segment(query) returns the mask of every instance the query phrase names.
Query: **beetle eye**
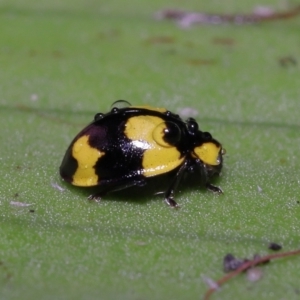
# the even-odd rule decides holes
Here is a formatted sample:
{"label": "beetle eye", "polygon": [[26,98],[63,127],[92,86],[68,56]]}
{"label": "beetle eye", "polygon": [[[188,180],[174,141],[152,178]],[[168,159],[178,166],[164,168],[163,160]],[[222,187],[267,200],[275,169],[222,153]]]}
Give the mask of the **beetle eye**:
{"label": "beetle eye", "polygon": [[128,101],[124,100],[119,100],[115,101],[111,106],[111,109],[117,108],[118,109],[126,108],[127,107],[131,106],[131,105]]}
{"label": "beetle eye", "polygon": [[187,125],[188,131],[192,134],[196,134],[194,133],[198,132],[199,129],[198,124],[195,120],[196,119],[190,118],[187,121]]}
{"label": "beetle eye", "polygon": [[158,144],[164,147],[172,147],[178,143],[180,141],[181,137],[181,131],[178,125],[172,122],[162,122],[154,129],[153,134],[153,138],[157,144]]}
{"label": "beetle eye", "polygon": [[97,121],[103,118],[104,116],[104,114],[102,113],[97,113],[96,115],[95,113],[94,120],[95,121]]}

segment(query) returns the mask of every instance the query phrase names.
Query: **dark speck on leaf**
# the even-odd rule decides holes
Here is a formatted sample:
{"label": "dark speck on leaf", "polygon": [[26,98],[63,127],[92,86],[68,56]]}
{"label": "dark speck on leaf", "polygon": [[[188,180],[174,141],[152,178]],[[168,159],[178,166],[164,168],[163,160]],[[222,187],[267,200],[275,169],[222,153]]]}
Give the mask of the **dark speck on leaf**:
{"label": "dark speck on leaf", "polygon": [[272,243],[269,243],[268,248],[269,249],[274,251],[278,251],[282,249],[282,246],[274,242],[270,242]]}
{"label": "dark speck on leaf", "polygon": [[233,255],[229,253],[229,254],[226,255],[223,260],[223,266],[224,272],[228,273],[229,272],[233,271],[240,267],[245,261],[245,260],[238,259],[233,256]]}

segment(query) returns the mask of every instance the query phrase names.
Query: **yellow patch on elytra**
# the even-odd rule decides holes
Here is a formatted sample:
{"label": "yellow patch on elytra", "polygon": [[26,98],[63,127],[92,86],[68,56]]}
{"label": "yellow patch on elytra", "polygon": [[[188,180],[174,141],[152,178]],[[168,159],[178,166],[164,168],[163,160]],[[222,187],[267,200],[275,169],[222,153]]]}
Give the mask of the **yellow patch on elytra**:
{"label": "yellow patch on elytra", "polygon": [[98,177],[95,171],[94,167],[100,157],[106,154],[97,149],[90,146],[88,142],[90,136],[84,135],[77,140],[74,144],[72,149],[72,153],[73,157],[77,160],[78,166],[77,170],[73,176],[73,180],[72,184],[79,186],[94,186],[98,184]]}
{"label": "yellow patch on elytra", "polygon": [[[142,160],[142,175],[149,177],[163,174],[172,170],[181,165],[184,159],[176,148],[176,147],[171,146],[163,140],[164,133],[163,131],[166,127],[163,119],[155,116],[142,115],[129,118],[126,124],[125,131],[125,135],[130,139],[132,144],[138,148],[142,148],[144,152]],[[157,129],[161,129],[161,133]]]}
{"label": "yellow patch on elytra", "polygon": [[194,151],[196,153],[197,157],[201,159],[204,163],[215,166],[220,164],[219,158],[219,154],[221,149],[221,146],[219,146],[214,143],[210,142],[205,142],[207,143],[203,143],[202,145],[195,148]]}

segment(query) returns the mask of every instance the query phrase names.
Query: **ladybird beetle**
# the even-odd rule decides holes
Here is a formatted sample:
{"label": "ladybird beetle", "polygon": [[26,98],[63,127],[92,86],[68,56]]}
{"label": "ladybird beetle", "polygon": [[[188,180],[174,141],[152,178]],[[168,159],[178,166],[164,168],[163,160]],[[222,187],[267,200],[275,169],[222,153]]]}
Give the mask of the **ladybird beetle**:
{"label": "ladybird beetle", "polygon": [[95,115],[94,120],[74,138],[66,152],[60,167],[60,174],[63,179],[75,186],[86,187],[99,186],[99,192],[89,196],[89,199],[97,199],[109,192],[127,188],[131,186],[142,186],[146,184],[147,178],[164,174],[175,170],[175,174],[164,194],[164,201],[173,208],[178,206],[174,199],[174,192],[184,173],[189,172],[198,172],[199,179],[204,183],[207,189],[217,193],[222,193],[221,189],[213,185],[209,181],[213,175],[220,175],[225,151],[220,143],[212,137],[210,133],[199,130],[197,122],[191,117],[185,122],[177,115],[163,108],[155,108],[147,106],[129,106],[124,108],[113,108],[106,114],[99,113]]}

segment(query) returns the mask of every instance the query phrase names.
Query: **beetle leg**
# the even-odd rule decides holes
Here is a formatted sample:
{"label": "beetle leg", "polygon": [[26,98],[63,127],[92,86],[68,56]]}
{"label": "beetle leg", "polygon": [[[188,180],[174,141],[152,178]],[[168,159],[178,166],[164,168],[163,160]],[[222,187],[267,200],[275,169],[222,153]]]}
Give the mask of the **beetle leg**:
{"label": "beetle leg", "polygon": [[209,177],[208,171],[203,163],[200,160],[197,162],[200,167],[201,177],[202,175],[203,180],[205,183],[205,187],[210,191],[217,194],[221,194],[223,193],[222,189],[216,186],[215,186],[208,181],[210,176]]}
{"label": "beetle leg", "polygon": [[165,193],[165,198],[164,200],[169,206],[177,208],[178,207],[180,207],[174,199],[174,193],[180,181],[188,166],[188,161],[186,160],[182,166],[179,169],[176,174],[174,179],[171,184],[168,188]]}
{"label": "beetle leg", "polygon": [[108,193],[124,189],[128,188],[132,186],[144,186],[146,183],[145,179],[142,178],[134,179],[131,177],[129,178],[125,178],[117,183],[113,182],[112,183],[108,183],[107,186],[103,186],[103,187],[100,191],[90,195],[89,197],[88,195],[88,200],[93,200],[100,201],[102,197],[103,197]]}
{"label": "beetle leg", "polygon": [[103,196],[104,196],[108,193],[104,191],[100,191],[102,192],[99,192],[92,194],[88,196],[88,200],[95,200],[95,202],[100,202]]}
{"label": "beetle leg", "polygon": [[208,182],[207,184],[206,182],[206,188],[210,191],[214,193],[221,194],[223,193],[222,189],[216,186],[215,186]]}

